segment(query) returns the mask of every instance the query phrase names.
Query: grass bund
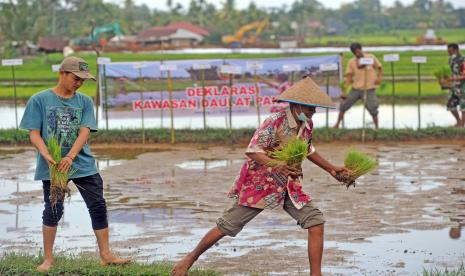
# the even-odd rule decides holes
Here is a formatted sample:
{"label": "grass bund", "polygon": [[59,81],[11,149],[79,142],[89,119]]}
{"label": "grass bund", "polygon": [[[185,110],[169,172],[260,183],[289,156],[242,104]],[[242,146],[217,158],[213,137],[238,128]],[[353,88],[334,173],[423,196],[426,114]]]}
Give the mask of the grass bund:
{"label": "grass bund", "polygon": [[[445,127],[427,127],[419,130],[415,129],[382,129],[376,131],[372,129],[367,129],[365,140],[368,142],[385,141],[415,141],[432,139],[461,140],[465,139],[465,128]],[[256,129],[250,128],[233,129],[231,133],[230,129],[210,128],[206,130],[200,129],[181,129],[175,130],[176,136],[176,143],[208,144],[217,145],[227,145],[236,144],[242,146],[250,141]],[[97,132],[92,134],[90,138],[91,143],[103,144],[132,143],[136,144],[141,143],[141,138],[142,134],[141,129],[112,129],[108,130],[102,129]],[[344,129],[322,128],[314,128],[313,139],[314,143],[339,141],[342,142],[360,142],[362,135],[362,129]],[[28,132],[24,130],[6,129],[0,129],[0,145],[29,145],[30,143]],[[166,128],[149,128],[145,129],[146,143],[170,143],[170,130]]]}
{"label": "grass bund", "polygon": [[[8,253],[0,257],[0,275],[9,276],[15,276],[19,275],[28,276],[42,275],[55,276],[79,276],[83,275],[94,276],[119,276],[126,275],[131,276],[142,275],[169,276],[173,265],[167,262],[153,263],[138,263],[134,262],[128,265],[122,266],[100,266],[99,262],[97,257],[93,258],[86,256],[56,256],[53,268],[47,274],[40,273],[35,270],[42,260],[42,256],[36,256],[19,253]],[[211,270],[195,269],[191,269],[188,275],[197,276],[218,276],[222,274]]]}

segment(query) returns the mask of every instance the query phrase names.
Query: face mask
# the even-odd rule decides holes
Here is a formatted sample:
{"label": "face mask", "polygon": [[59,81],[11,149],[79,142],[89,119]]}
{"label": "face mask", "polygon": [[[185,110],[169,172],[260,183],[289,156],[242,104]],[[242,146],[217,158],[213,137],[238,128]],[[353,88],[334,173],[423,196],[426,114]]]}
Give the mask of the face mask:
{"label": "face mask", "polygon": [[451,57],[453,59],[454,59],[458,56],[456,54],[452,54]]}
{"label": "face mask", "polygon": [[298,117],[298,119],[302,122],[306,122],[310,120],[303,112],[300,112],[297,117]]}

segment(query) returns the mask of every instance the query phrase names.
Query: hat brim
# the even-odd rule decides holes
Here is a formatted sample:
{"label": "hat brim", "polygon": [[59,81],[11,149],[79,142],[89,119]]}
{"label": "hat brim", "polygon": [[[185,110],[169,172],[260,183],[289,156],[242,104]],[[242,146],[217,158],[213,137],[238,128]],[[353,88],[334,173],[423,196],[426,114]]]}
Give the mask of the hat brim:
{"label": "hat brim", "polygon": [[96,81],[96,78],[91,74],[87,72],[84,72],[81,71],[77,72],[70,72],[82,79],[91,79],[95,81]]}
{"label": "hat brim", "polygon": [[285,102],[297,104],[307,106],[313,107],[317,107],[331,109],[336,109],[336,107],[334,106],[327,106],[315,104],[310,104],[296,101],[292,100],[289,100],[284,99],[280,100],[276,100],[276,102]]}

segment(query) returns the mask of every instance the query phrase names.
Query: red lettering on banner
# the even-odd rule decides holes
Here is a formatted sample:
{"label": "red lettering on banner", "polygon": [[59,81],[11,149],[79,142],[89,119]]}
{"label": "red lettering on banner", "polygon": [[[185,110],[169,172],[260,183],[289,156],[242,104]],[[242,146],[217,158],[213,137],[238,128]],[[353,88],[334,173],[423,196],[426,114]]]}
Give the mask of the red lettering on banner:
{"label": "red lettering on banner", "polygon": [[189,101],[188,99],[188,107],[191,108],[197,108],[197,101],[195,100],[190,99]]}
{"label": "red lettering on banner", "polygon": [[217,100],[216,99],[212,99],[210,103],[210,106],[213,107],[217,107],[218,105]]}
{"label": "red lettering on banner", "polygon": [[265,96],[267,97],[264,97],[263,104],[266,105],[271,105],[272,103],[272,101],[270,97],[269,96]]}
{"label": "red lettering on banner", "polygon": [[246,104],[244,105],[249,106],[251,105],[251,98],[250,97],[246,97],[244,98],[246,102]]}
{"label": "red lettering on banner", "polygon": [[138,101],[133,101],[133,110],[140,109],[142,109],[142,104],[140,100]]}
{"label": "red lettering on banner", "polygon": [[166,100],[164,100],[163,103],[163,108],[169,108],[169,102]]}
{"label": "red lettering on banner", "polygon": [[244,104],[242,99],[241,98],[237,98],[236,101],[235,105],[238,106],[243,106]]}
{"label": "red lettering on banner", "polygon": [[151,103],[152,101],[152,108],[155,109],[161,109],[162,107],[161,101],[157,100],[158,101],[153,101],[152,99]]}
{"label": "red lettering on banner", "polygon": [[248,88],[245,86],[241,86],[240,89],[240,95],[243,95],[248,93]]}
{"label": "red lettering on banner", "polygon": [[187,96],[191,97],[196,95],[196,90],[192,87],[188,87],[187,89],[186,87],[186,92]]}
{"label": "red lettering on banner", "polygon": [[225,107],[229,105],[229,103],[228,99],[224,98],[223,99],[219,99],[219,104],[221,107]]}
{"label": "red lettering on banner", "polygon": [[237,95],[238,93],[238,87],[233,86],[231,89],[231,94],[233,95]]}
{"label": "red lettering on banner", "polygon": [[253,86],[249,86],[249,94],[256,94],[257,88],[255,85],[251,85]]}
{"label": "red lettering on banner", "polygon": [[185,100],[181,100],[179,107],[179,108],[184,109],[188,108],[187,107],[187,104]]}
{"label": "red lettering on banner", "polygon": [[227,86],[223,86],[221,89],[221,95],[229,95],[229,88]]}
{"label": "red lettering on banner", "polygon": [[145,110],[146,109],[150,109],[151,108],[151,104],[150,101],[143,101],[143,109]]}

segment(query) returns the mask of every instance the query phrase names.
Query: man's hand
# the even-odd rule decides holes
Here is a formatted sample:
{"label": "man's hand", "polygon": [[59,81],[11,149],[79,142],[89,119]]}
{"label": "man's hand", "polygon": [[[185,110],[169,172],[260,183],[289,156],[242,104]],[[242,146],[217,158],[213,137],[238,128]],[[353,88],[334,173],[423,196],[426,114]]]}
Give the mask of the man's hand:
{"label": "man's hand", "polygon": [[340,96],[341,99],[345,100],[347,96],[346,93],[346,91],[342,91],[341,95]]}
{"label": "man's hand", "polygon": [[375,81],[375,85],[380,85],[382,81],[381,78],[377,78]]}
{"label": "man's hand", "polygon": [[340,181],[341,180],[337,178],[338,173],[343,173],[351,175],[352,173],[352,171],[344,167],[340,167],[334,166],[329,172],[336,180]]}
{"label": "man's hand", "polygon": [[53,165],[56,165],[56,162],[48,152],[43,154],[42,153],[42,157],[47,161],[49,167]]}
{"label": "man's hand", "polygon": [[57,168],[59,172],[66,173],[70,168],[73,162],[72,158],[68,156],[64,156],[66,157],[63,157],[59,164]]}
{"label": "man's hand", "polygon": [[280,173],[286,176],[290,176],[294,178],[299,176],[302,175],[302,170],[289,166],[285,164],[279,164],[281,165],[274,166],[273,169],[275,172]]}

